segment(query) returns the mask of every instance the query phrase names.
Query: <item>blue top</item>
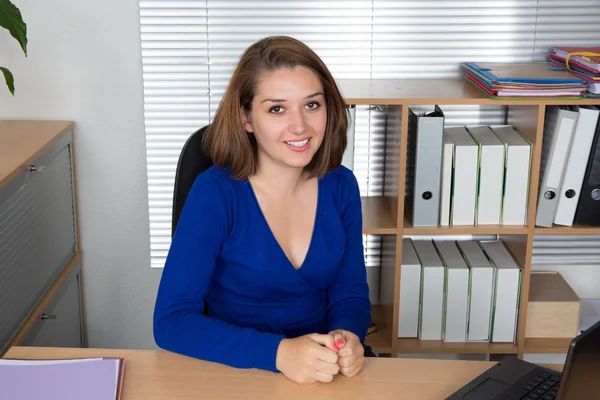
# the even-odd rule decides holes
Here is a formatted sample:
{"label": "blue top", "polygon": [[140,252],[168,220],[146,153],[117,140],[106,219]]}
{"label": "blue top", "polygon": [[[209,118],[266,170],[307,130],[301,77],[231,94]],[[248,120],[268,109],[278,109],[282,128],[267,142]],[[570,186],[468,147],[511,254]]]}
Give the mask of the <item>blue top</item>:
{"label": "blue top", "polygon": [[[232,179],[227,170],[213,167],[198,176],[190,191],[175,232],[160,282],[154,314],[154,334],[157,344],[164,349],[189,356],[241,368],[255,368],[276,371],[276,354],[280,340],[312,333],[326,333],[339,328],[354,332],[363,343],[370,321],[370,305],[363,250],[361,201],[357,181],[352,172],[343,166],[319,178],[317,210],[313,234],[305,260],[297,271],[292,265],[273,235],[264,217],[249,181]],[[208,306],[208,314],[203,314],[205,300]]]}

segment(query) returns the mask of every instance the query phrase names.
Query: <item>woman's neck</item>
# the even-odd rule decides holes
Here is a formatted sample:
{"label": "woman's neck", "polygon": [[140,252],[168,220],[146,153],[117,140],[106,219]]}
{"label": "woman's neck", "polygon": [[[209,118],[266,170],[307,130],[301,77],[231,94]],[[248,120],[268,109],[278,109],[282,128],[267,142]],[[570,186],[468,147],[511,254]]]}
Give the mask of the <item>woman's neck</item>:
{"label": "woman's neck", "polygon": [[294,195],[298,189],[307,181],[303,168],[296,168],[279,165],[275,165],[267,161],[268,162],[259,162],[259,167],[256,173],[250,179],[253,184],[258,185],[261,189],[273,194],[284,195]]}

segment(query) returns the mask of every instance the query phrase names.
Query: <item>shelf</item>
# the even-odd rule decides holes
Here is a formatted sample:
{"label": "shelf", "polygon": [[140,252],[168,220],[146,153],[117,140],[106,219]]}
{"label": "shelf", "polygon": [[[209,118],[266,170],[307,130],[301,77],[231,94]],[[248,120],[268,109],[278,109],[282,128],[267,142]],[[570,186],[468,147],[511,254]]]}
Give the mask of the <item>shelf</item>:
{"label": "shelf", "polygon": [[399,353],[426,353],[449,354],[517,354],[517,348],[516,344],[510,343],[468,342],[451,343],[442,341],[432,340],[407,339],[402,338],[398,339],[396,351]]}
{"label": "shelf", "polygon": [[383,328],[374,333],[366,336],[364,343],[372,347],[373,352],[378,353],[391,353],[392,351],[390,339],[391,337],[391,332],[387,329]]}
{"label": "shelf", "polygon": [[405,219],[404,221],[403,234],[420,235],[439,235],[462,234],[482,235],[489,234],[517,235],[521,234],[526,235],[529,229],[525,226],[507,226],[495,225],[473,226],[448,226],[426,227],[413,227],[409,221]]}
{"label": "shelf", "polygon": [[379,234],[383,235],[388,234],[397,234],[396,225],[397,227],[397,198],[393,197],[378,196],[361,197],[363,220],[363,233],[368,234]]}
{"label": "shelf", "polygon": [[378,331],[375,332],[366,336],[365,343],[371,347],[375,353],[392,353],[391,338],[392,334],[390,330],[387,328],[385,320],[385,311],[383,306],[373,305],[371,309],[371,315],[372,321],[378,325]]}
{"label": "shelf", "polygon": [[476,89],[463,78],[449,78],[445,79],[342,79],[337,81],[345,100],[346,104],[367,105],[375,104],[398,105],[431,105],[435,104],[442,105],[457,105],[461,104],[478,105],[496,105],[500,106],[523,105],[535,105],[600,104],[600,99],[583,99],[579,100],[551,99],[546,100],[530,99],[517,100],[497,98],[491,99]]}
{"label": "shelf", "polygon": [[524,353],[545,353],[566,354],[570,344],[573,338],[525,338]]}
{"label": "shelf", "polygon": [[579,235],[596,234],[600,234],[600,227],[596,226],[574,225],[570,227],[566,226],[552,225],[554,226],[549,228],[541,227],[536,227],[534,231],[535,234],[546,235]]}

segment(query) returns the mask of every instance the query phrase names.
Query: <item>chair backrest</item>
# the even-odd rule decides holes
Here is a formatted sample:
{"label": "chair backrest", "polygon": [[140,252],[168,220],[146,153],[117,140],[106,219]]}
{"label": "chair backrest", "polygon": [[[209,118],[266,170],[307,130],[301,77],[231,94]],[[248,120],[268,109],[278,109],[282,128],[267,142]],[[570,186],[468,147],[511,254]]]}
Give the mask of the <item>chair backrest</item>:
{"label": "chair backrest", "polygon": [[174,234],[181,212],[183,208],[189,192],[197,176],[212,166],[213,164],[212,160],[204,150],[202,146],[202,138],[208,126],[204,126],[192,134],[185,143],[180,154],[176,170],[174,185],[172,213],[172,235]]}

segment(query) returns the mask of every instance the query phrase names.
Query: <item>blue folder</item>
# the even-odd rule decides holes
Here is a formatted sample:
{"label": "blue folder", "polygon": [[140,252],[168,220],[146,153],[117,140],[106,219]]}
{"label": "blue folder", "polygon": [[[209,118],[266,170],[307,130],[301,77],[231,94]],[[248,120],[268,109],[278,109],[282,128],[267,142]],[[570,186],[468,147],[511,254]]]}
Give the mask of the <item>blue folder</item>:
{"label": "blue folder", "polygon": [[463,64],[469,72],[475,75],[490,87],[494,84],[553,85],[581,85],[587,83],[583,80],[566,71],[558,69],[550,63],[483,63],[467,62]]}

